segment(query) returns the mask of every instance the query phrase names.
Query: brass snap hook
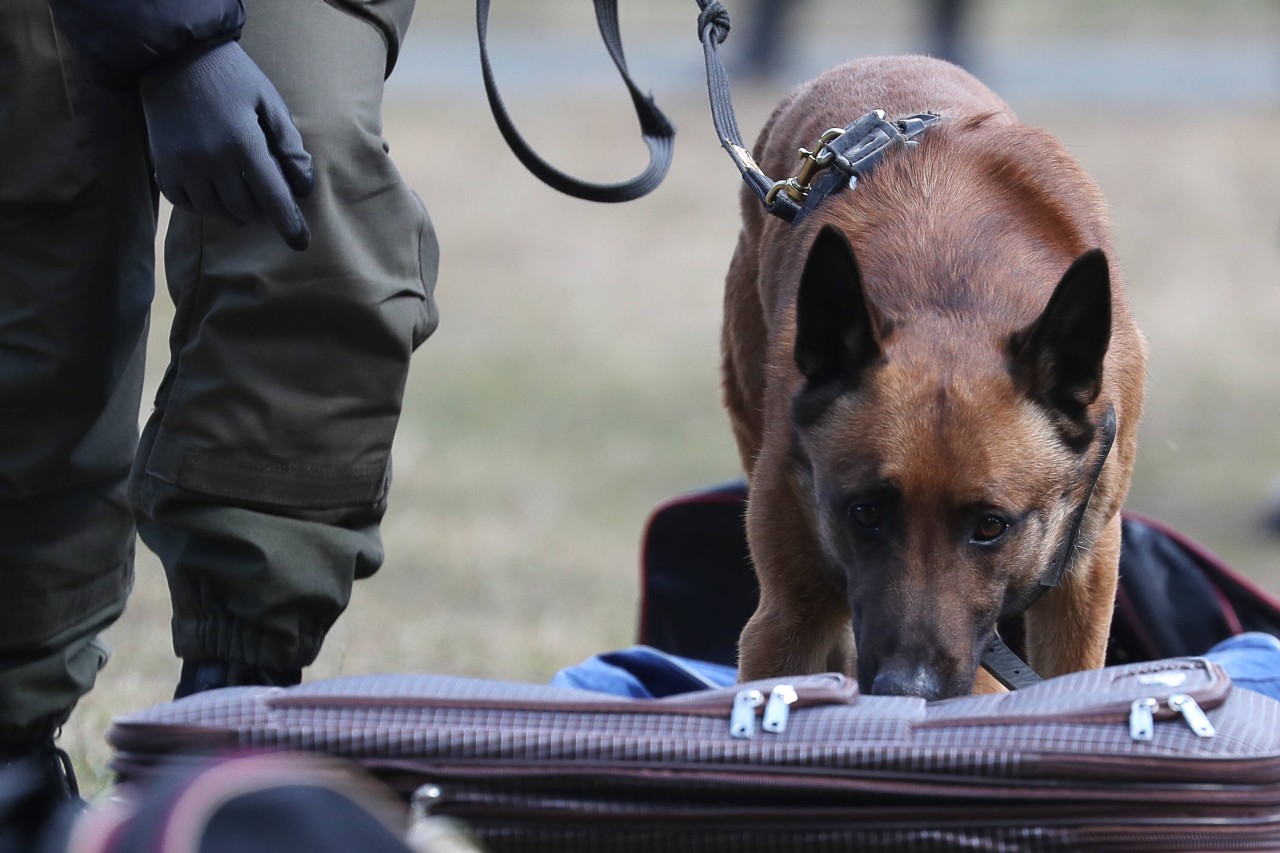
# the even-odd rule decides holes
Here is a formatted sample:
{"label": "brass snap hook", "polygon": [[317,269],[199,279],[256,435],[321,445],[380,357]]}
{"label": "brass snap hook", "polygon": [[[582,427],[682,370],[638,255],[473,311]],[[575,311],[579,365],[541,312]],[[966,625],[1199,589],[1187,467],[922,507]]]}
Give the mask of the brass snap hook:
{"label": "brass snap hook", "polygon": [[814,177],[829,166],[834,159],[834,153],[828,150],[829,145],[845,133],[844,128],[830,128],[819,137],[814,152],[802,147],[798,150],[802,160],[801,166],[796,176],[775,182],[765,195],[765,205],[771,205],[776,201],[778,192],[784,192],[795,204],[803,204],[810,190]]}

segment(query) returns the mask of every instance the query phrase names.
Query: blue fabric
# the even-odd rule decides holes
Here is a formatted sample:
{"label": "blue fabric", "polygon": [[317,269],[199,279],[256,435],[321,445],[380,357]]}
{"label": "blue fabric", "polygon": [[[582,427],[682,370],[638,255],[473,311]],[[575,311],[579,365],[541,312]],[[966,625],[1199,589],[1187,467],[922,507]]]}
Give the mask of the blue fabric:
{"label": "blue fabric", "polygon": [[551,685],[570,687],[636,698],[656,698],[699,690],[733,685],[736,681],[736,671],[734,667],[675,656],[647,646],[639,645],[594,656],[577,665],[563,669],[552,678]]}
{"label": "blue fabric", "polygon": [[1280,700],[1280,640],[1268,634],[1259,632],[1247,632],[1227,639],[1214,646],[1203,656],[1221,665],[1230,676],[1235,685]]}

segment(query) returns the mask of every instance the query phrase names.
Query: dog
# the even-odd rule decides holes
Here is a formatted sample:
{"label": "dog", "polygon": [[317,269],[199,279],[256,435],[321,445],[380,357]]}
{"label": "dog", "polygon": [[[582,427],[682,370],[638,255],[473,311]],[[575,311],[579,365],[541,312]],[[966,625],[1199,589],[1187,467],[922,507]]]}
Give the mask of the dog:
{"label": "dog", "polygon": [[1011,604],[1031,598],[1059,552],[1066,572],[1024,615],[1030,665],[1044,677],[1103,666],[1118,575],[1122,505],[1131,479],[1145,382],[1146,347],[1117,273],[1104,199],[1093,181],[1050,133],[1018,122],[1008,105],[971,75],[950,63],[922,57],[854,60],[802,84],[774,110],[752,152],[765,174],[792,174],[798,149],[875,108],[892,118],[931,111],[943,117],[911,146],[896,147],[852,189],[833,195],[795,226],[769,216],[757,197],[744,191],[742,228],[727,276],[722,340],[723,396],[749,485],[746,529],[761,599],[738,644],[741,680],[836,670],[856,678],[863,692],[937,699],[1000,688],[978,670],[980,656]]}

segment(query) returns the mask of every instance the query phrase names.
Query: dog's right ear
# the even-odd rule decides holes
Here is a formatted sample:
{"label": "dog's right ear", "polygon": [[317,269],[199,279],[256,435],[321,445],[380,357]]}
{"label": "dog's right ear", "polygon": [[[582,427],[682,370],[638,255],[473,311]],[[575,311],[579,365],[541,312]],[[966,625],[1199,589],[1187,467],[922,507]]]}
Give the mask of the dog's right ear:
{"label": "dog's right ear", "polygon": [[838,378],[855,387],[864,370],[881,357],[883,320],[865,296],[861,275],[853,250],[844,234],[828,224],[823,227],[811,246],[801,278],[797,297],[796,320],[795,361],[802,375],[813,385]]}

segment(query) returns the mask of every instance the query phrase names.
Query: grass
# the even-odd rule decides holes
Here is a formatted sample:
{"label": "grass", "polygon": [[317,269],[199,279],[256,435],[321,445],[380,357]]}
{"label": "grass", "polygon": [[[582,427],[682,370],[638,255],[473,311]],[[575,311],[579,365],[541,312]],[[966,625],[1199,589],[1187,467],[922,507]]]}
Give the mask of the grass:
{"label": "grass", "polygon": [[[660,99],[683,130],[672,175],[657,194],[628,205],[602,207],[561,197],[535,182],[506,151],[482,105],[476,100],[401,101],[388,112],[386,133],[398,162],[435,217],[444,252],[438,295],[444,321],[416,358],[395,451],[395,480],[385,528],[388,562],[378,575],[362,583],[308,678],[380,671],[450,672],[538,681],[590,654],[632,642],[636,624],[638,543],[651,506],[673,494],[736,476],[737,459],[718,400],[717,354],[721,284],[736,234],[738,177],[711,133],[704,95],[691,91]],[[1174,110],[1135,116],[1103,105],[1089,112],[1040,104],[1022,112],[1061,136],[1099,180],[1112,204],[1120,261],[1153,353],[1148,408],[1131,504],[1188,532],[1272,589],[1280,587],[1279,544],[1255,523],[1271,477],[1280,471],[1280,401],[1273,370],[1280,361],[1280,291],[1275,286],[1280,240],[1280,160],[1266,141],[1280,134],[1280,114],[1271,106],[1208,128]],[[129,611],[107,635],[115,656],[63,735],[90,792],[110,784],[103,732],[112,717],[169,698],[178,673],[167,638],[168,604],[161,570],[144,554]],[[598,94],[541,98],[518,114],[524,130],[553,159],[593,177],[621,177],[644,162],[629,114]],[[738,94],[743,133],[752,137],[780,91],[742,89]],[[162,367],[166,305],[158,300],[152,366]],[[566,138],[565,123],[589,115],[591,139]],[[622,145],[623,162],[606,160],[598,141]]]}

